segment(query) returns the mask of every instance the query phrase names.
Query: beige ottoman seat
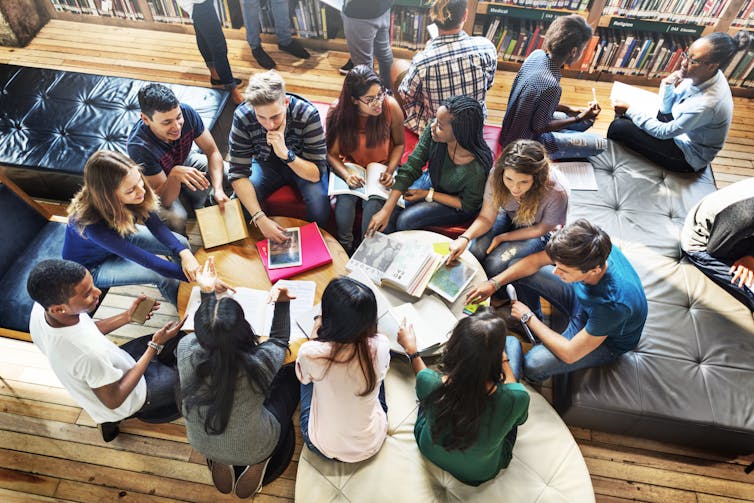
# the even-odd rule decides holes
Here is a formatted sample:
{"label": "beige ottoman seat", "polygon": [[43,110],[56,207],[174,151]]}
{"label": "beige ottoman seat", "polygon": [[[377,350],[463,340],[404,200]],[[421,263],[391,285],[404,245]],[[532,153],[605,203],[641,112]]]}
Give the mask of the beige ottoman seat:
{"label": "beige ottoman seat", "polygon": [[579,449],[568,429],[556,413],[540,394],[527,387],[531,397],[528,421],[519,430],[511,464],[494,479],[477,487],[465,485],[424,458],[419,451],[414,438],[413,429],[417,414],[417,403],[414,387],[414,376],[407,362],[394,356],[385,384],[388,407],[388,436],[379,453],[367,461],[351,464],[325,460],[303,447],[296,478],[295,501],[303,503],[338,502],[379,503],[410,502],[414,503],[435,502],[486,502],[508,501],[512,502],[583,503],[594,501],[594,495],[588,471]]}

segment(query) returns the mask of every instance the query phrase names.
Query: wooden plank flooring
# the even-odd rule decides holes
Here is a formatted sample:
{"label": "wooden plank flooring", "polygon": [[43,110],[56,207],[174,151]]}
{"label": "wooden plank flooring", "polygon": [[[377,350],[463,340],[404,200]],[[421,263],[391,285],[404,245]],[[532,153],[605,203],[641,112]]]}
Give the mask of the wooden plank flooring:
{"label": "wooden plank flooring", "polygon": [[[165,425],[147,425],[135,420],[125,422],[122,436],[110,444],[103,444],[91,418],[79,408],[61,386],[36,348],[28,343],[0,338],[0,502],[118,501],[151,502],[232,500],[214,491],[202,457],[187,444],[181,420]],[[731,458],[676,445],[576,428],[573,432],[585,458],[599,502],[716,503],[754,501],[754,475],[744,475],[743,468],[754,460],[754,455]],[[196,85],[208,85],[208,77],[191,35],[53,21],[24,49],[0,47],[0,62]],[[291,90],[315,100],[330,101],[336,97],[343,79],[336,71],[349,57],[341,51],[313,52],[311,59],[302,62],[267,46]],[[736,97],[734,122],[727,145],[712,165],[720,186],[754,175],[754,103]],[[293,500],[297,461],[302,445],[299,437],[294,461],[282,478],[264,489],[255,501],[275,503]],[[600,102],[608,104],[610,83],[563,79],[564,103],[577,104],[591,100],[591,87],[596,88]],[[245,78],[258,69],[244,40],[236,35],[228,39],[230,59],[236,75]],[[488,101],[490,123],[501,122],[513,74],[499,73]],[[103,317],[129,304],[131,298],[147,287],[112,289],[96,316]],[[147,326],[130,325],[117,333],[113,340],[120,341],[145,333],[176,315],[173,307],[164,304],[157,318]],[[604,115],[594,129],[604,134],[613,114],[605,107]]]}

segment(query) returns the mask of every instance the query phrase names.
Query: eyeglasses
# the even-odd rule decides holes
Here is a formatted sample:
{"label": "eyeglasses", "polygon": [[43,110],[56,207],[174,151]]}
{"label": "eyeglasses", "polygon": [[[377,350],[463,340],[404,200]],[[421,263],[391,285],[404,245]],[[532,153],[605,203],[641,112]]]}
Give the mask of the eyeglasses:
{"label": "eyeglasses", "polygon": [[388,92],[383,88],[376,96],[371,96],[359,98],[359,101],[368,106],[371,106],[383,102]]}
{"label": "eyeglasses", "polygon": [[681,53],[681,56],[690,63],[693,64],[707,64],[707,62],[697,59],[693,58],[689,56],[688,52],[685,51]]}

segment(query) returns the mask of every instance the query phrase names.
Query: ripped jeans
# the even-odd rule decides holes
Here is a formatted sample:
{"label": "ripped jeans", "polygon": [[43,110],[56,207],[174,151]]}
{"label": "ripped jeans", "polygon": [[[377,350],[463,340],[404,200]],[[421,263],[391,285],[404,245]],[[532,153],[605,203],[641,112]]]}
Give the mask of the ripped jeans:
{"label": "ripped jeans", "polygon": [[[552,160],[567,158],[584,158],[596,155],[605,150],[607,146],[607,140],[597,134],[584,132],[593,125],[594,121],[589,119],[570,125],[568,128],[557,131],[551,133],[557,145],[557,150],[548,154]],[[559,120],[567,119],[568,115],[562,112],[555,112],[552,119]]]}

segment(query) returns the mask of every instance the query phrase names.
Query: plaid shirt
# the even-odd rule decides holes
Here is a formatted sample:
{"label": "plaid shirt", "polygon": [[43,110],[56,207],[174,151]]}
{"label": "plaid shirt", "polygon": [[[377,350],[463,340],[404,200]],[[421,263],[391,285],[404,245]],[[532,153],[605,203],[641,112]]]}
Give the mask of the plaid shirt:
{"label": "plaid shirt", "polygon": [[483,107],[485,119],[487,115],[485,100],[487,90],[493,85],[497,62],[496,47],[485,37],[471,37],[462,31],[457,34],[439,36],[429,41],[424,50],[415,55],[407,72],[397,91],[403,100],[406,117],[404,125],[419,135],[435,115],[443,100],[453,96],[464,95],[477,99]]}
{"label": "plaid shirt", "polygon": [[[252,157],[265,162],[277,158],[271,146],[267,144],[267,131],[257,120],[253,107],[245,102],[235,109],[229,141],[229,180],[233,180],[251,176]],[[315,106],[305,99],[296,95],[288,93],[290,99],[287,111],[285,138],[286,145],[297,155],[317,165],[321,174],[327,171],[325,138],[318,111]]]}

